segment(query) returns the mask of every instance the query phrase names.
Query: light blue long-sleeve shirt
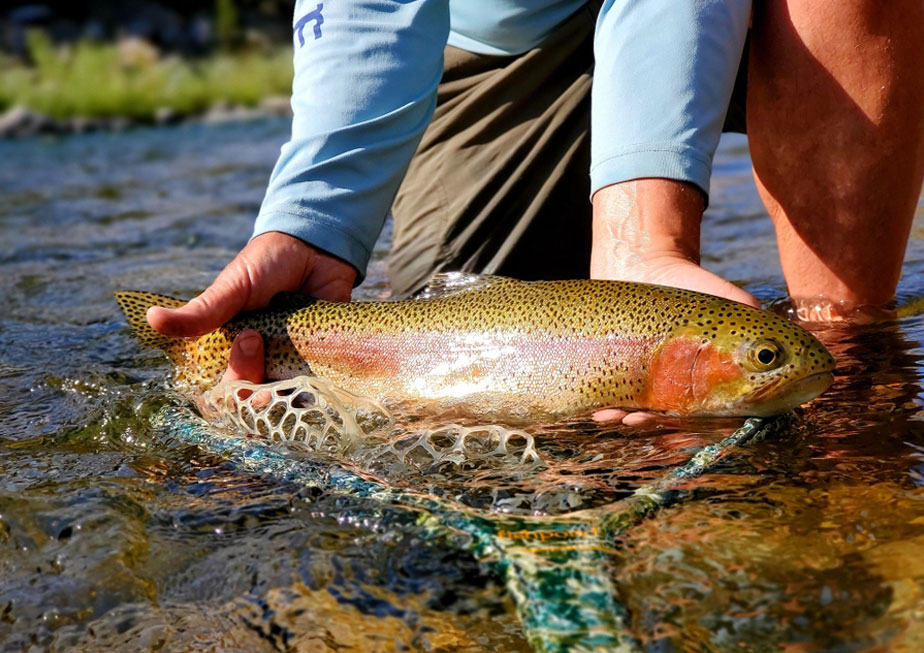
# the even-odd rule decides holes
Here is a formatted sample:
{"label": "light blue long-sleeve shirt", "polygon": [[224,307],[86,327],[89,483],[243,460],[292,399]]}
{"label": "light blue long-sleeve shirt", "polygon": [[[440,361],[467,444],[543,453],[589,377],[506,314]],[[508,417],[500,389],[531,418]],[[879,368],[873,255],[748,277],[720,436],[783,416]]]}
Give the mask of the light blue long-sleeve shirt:
{"label": "light blue long-sleeve shirt", "polygon": [[[283,146],[255,225],[254,236],[269,231],[286,232],[349,262],[363,275],[375,242],[414,151],[434,111],[445,44],[484,54],[521,54],[538,44],[560,23],[582,8],[584,0],[297,0],[293,35],[295,72],[292,101],[294,114],[291,140]],[[691,182],[708,193],[711,168],[745,40],[751,8],[751,0],[607,0],[599,12],[594,39],[595,64],[591,119],[591,191],[628,179],[659,177]]]}

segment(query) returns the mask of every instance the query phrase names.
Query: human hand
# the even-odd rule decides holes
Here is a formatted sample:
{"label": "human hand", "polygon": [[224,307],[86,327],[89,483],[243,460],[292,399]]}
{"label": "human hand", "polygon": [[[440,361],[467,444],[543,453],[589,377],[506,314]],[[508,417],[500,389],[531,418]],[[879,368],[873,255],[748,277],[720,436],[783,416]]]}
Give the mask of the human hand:
{"label": "human hand", "polygon": [[676,287],[706,293],[757,307],[759,303],[752,295],[699,265],[700,224],[704,207],[702,196],[696,188],[684,183],[665,179],[640,179],[604,187],[593,195],[593,237],[590,278],[643,282]]}
{"label": "human hand", "polygon": [[[274,295],[282,291],[292,291],[331,301],[348,301],[357,272],[351,265],[296,238],[280,232],[267,232],[251,240],[204,292],[180,308],[151,307],[147,314],[148,321],[157,332],[174,337],[192,337],[202,335],[216,329],[241,311],[264,308]],[[235,340],[225,380],[243,379],[256,383],[263,383],[264,369],[263,343],[258,332],[245,329]]]}
{"label": "human hand", "polygon": [[[759,303],[752,295],[699,265],[700,226],[704,204],[699,190],[685,183],[664,179],[640,179],[604,187],[593,196],[594,219],[590,277],[594,278],[641,282],[677,287],[706,293],[757,307]],[[628,426],[643,424],[653,418],[652,414],[612,408],[596,411],[593,416],[596,421],[619,421]]]}

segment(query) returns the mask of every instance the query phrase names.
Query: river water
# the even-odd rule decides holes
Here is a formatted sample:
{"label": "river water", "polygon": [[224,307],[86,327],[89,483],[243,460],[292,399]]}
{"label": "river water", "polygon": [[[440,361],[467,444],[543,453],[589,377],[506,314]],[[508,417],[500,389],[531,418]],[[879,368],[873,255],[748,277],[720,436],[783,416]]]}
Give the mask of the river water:
{"label": "river water", "polygon": [[[207,284],[247,239],[273,162],[289,128],[284,120],[210,126],[200,125],[0,142],[0,646],[5,650],[319,650],[529,651],[502,585],[469,554],[371,520],[352,520],[349,501],[242,473],[218,456],[164,437],[149,420],[162,406],[174,402],[164,358],[137,345],[112,299],[113,290],[130,288],[190,296]],[[924,203],[912,233],[898,299],[906,317],[876,326],[831,328],[818,332],[839,360],[836,385],[806,408],[787,432],[739,451],[688,488],[692,498],[639,524],[624,539],[616,578],[634,636],[651,650],[858,650],[877,646],[919,651],[924,643],[924,422],[921,384],[924,319],[915,310],[924,296]],[[602,492],[623,492],[719,438],[729,425],[672,422],[633,429],[574,423],[536,430],[538,451],[557,462],[540,480],[545,485],[605,477]],[[703,239],[705,265],[773,305],[786,297],[771,227],[754,190],[745,141],[730,136],[719,151]],[[385,233],[358,299],[376,299],[388,292],[384,276]]]}

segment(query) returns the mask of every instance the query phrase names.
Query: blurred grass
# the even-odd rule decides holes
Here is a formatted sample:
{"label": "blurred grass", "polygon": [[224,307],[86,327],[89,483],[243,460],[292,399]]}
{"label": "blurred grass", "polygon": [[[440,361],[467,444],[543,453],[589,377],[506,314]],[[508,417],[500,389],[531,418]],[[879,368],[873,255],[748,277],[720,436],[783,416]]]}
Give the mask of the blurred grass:
{"label": "blurred grass", "polygon": [[291,92],[292,68],[292,51],[284,47],[271,53],[221,51],[201,59],[183,59],[176,57],[161,57],[153,47],[142,41],[127,41],[116,44],[83,42],[56,49],[44,33],[36,31],[27,35],[31,66],[16,62],[0,53],[0,111],[17,104],[58,119],[80,116],[89,118],[124,117],[139,121],[151,121],[159,108],[169,108],[181,115],[200,114],[218,101],[251,107],[270,95],[287,95]]}

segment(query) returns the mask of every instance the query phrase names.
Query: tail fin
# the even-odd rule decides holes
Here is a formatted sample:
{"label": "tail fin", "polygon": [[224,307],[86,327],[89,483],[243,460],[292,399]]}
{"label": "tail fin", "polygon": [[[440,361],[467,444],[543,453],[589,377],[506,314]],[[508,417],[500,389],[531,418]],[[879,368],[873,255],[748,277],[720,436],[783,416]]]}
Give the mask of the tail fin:
{"label": "tail fin", "polygon": [[148,323],[146,317],[147,310],[152,306],[160,306],[170,308],[175,308],[185,305],[187,301],[153,293],[138,291],[116,291],[115,298],[136,335],[145,345],[162,349],[168,352],[180,343],[182,339],[162,335],[156,332]]}

